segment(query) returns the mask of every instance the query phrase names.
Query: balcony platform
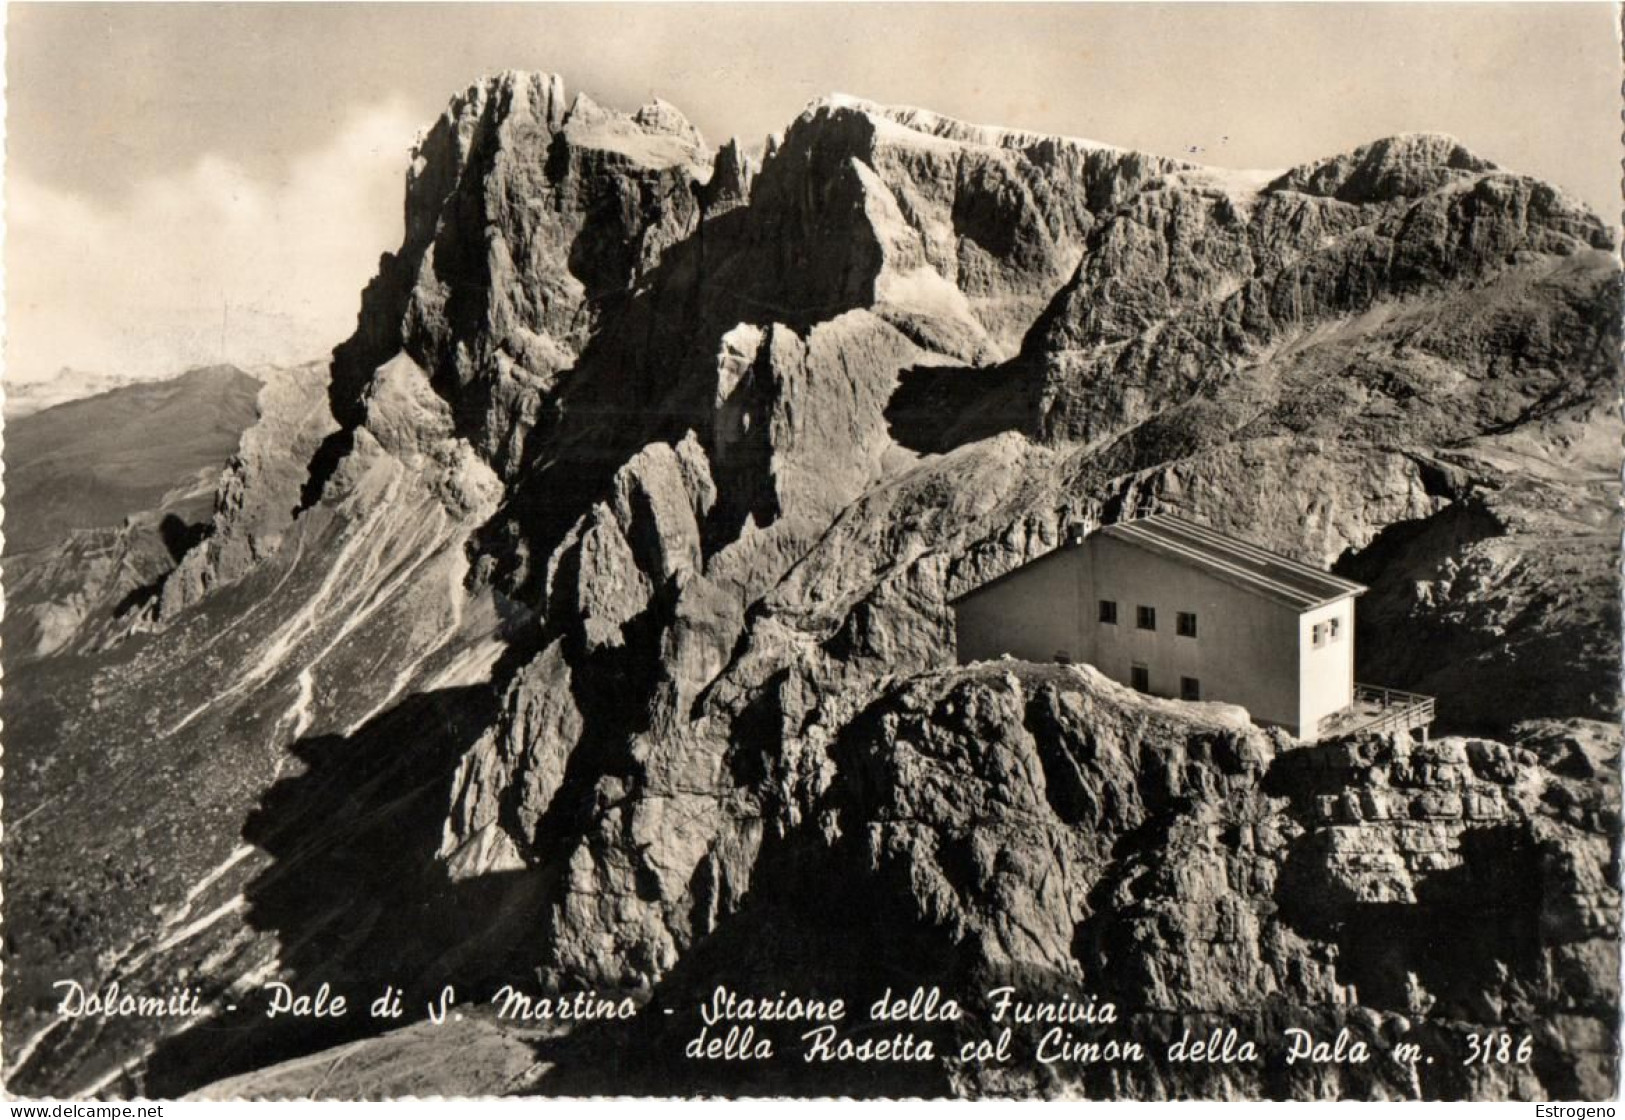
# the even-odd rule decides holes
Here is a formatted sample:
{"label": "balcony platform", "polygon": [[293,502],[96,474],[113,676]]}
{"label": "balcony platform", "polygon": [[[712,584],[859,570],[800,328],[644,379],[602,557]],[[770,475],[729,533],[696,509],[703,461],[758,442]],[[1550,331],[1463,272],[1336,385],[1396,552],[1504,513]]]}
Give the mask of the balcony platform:
{"label": "balcony platform", "polygon": [[1423,742],[1427,742],[1428,730],[1435,718],[1435,697],[1387,688],[1356,683],[1354,703],[1349,707],[1322,720],[1314,737],[1324,739],[1359,733],[1408,733],[1421,729]]}

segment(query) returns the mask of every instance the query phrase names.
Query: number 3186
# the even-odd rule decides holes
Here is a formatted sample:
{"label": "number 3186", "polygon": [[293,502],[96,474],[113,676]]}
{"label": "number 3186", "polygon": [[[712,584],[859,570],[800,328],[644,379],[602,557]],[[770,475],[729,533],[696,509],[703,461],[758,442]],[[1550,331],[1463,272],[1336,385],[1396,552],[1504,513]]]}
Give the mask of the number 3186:
{"label": "number 3186", "polygon": [[1462,1064],[1525,1064],[1532,1057],[1533,1041],[1531,1036],[1525,1034],[1520,1040],[1507,1032],[1490,1032],[1485,1034],[1471,1033],[1466,1036],[1469,1052]]}

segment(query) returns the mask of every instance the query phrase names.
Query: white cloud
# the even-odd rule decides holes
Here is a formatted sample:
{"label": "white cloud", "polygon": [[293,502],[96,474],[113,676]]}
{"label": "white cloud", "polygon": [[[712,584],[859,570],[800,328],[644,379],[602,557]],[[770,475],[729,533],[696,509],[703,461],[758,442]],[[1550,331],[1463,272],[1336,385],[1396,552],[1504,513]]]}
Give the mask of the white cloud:
{"label": "white cloud", "polygon": [[226,306],[224,358],[239,364],[284,363],[322,356],[353,330],[361,289],[376,270],[378,256],[400,243],[402,195],[409,148],[420,122],[398,101],[353,113],[342,121],[331,142],[298,158],[274,182],[254,178],[244,167],[208,154],[184,171],[134,184],[123,203],[107,205],[13,175],[7,183],[7,379],[19,381],[48,377],[62,366],[130,377],[163,377],[222,357],[222,308]]}

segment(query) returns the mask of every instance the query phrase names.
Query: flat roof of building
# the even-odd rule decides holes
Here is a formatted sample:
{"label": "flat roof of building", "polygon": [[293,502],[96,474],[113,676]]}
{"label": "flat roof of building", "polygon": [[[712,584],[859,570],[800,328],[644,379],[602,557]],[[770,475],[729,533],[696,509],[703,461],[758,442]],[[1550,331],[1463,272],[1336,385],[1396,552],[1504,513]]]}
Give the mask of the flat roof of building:
{"label": "flat roof of building", "polygon": [[[1161,514],[1115,523],[1095,531],[1086,540],[1102,535],[1199,569],[1223,581],[1302,612],[1365,592],[1367,587],[1171,514]],[[951,599],[955,604],[1080,545],[1073,543],[1036,558]]]}
{"label": "flat roof of building", "polygon": [[1159,514],[1114,524],[1098,530],[1100,534],[1162,556],[1186,563],[1229,583],[1303,611],[1366,592],[1367,587],[1170,514]]}

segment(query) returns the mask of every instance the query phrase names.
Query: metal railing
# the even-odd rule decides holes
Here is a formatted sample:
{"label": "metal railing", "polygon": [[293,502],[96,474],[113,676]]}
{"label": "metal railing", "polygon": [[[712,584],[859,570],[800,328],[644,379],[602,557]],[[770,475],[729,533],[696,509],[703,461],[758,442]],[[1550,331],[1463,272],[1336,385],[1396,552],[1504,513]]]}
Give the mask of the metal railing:
{"label": "metal railing", "polygon": [[1435,717],[1435,697],[1395,689],[1356,683],[1354,693],[1354,708],[1368,706],[1379,710],[1366,718],[1357,720],[1341,730],[1345,734],[1370,732],[1379,733],[1405,732],[1430,726]]}
{"label": "metal railing", "polygon": [[1125,505],[1116,518],[1109,521],[1104,519],[1101,502],[1091,501],[1086,512],[1068,524],[1064,540],[1070,544],[1077,544],[1098,530],[1109,525],[1136,521],[1150,517],[1162,512],[1161,502],[1157,495],[1150,493],[1137,494],[1135,503],[1131,506]]}

